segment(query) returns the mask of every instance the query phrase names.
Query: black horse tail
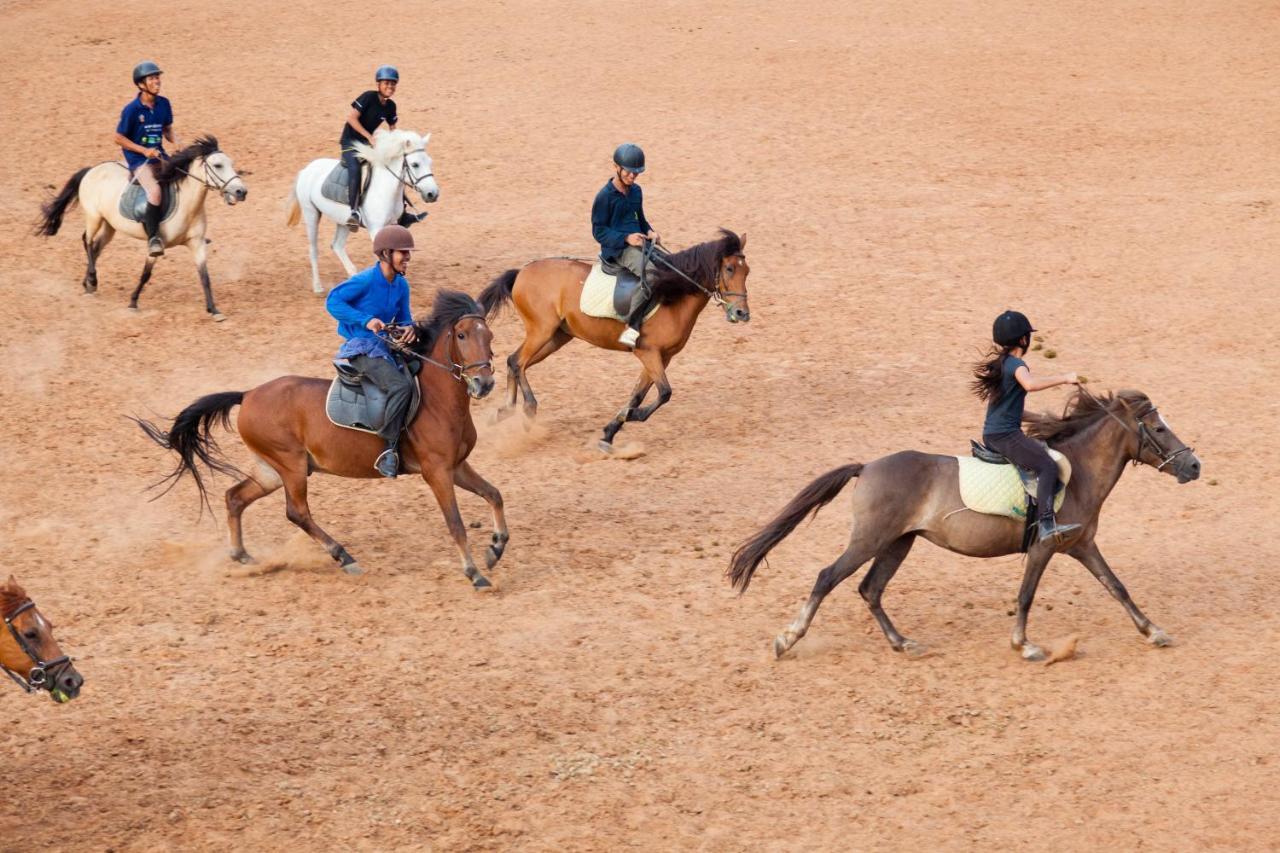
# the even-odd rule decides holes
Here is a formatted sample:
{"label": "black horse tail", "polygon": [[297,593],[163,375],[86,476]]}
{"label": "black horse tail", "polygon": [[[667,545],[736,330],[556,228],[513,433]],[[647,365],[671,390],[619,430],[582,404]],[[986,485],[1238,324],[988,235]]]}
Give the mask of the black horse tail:
{"label": "black horse tail", "polygon": [[157,497],[163,496],[188,472],[192,475],[200,494],[202,507],[210,507],[205,484],[196,462],[203,462],[211,471],[241,478],[245,476],[226,459],[211,435],[213,427],[220,424],[224,429],[231,429],[230,411],[244,399],[244,392],[221,392],[199,398],[183,410],[175,419],[170,429],[166,431],[147,421],[132,418],[150,439],[157,444],[178,454],[180,460],[174,471],[154,485],[158,486],[167,482],[168,486]]}
{"label": "black horse tail", "polygon": [[84,177],[89,171],[91,167],[86,167],[72,175],[59,194],[41,207],[41,215],[37,222],[34,233],[37,235],[54,236],[60,229],[65,212],[77,201],[79,188]]}
{"label": "black horse tail", "polygon": [[817,478],[795,496],[771,522],[741,545],[734,553],[726,574],[740,594],[745,592],[756,569],[770,551],[792,532],[806,516],[814,515],[835,498],[851,479],[860,475],[864,467],[861,463],[852,463],[835,469]]}
{"label": "black horse tail", "polygon": [[491,281],[481,292],[477,298],[478,303],[482,306],[487,317],[491,317],[503,306],[511,301],[515,281],[520,271],[516,269],[509,269]]}

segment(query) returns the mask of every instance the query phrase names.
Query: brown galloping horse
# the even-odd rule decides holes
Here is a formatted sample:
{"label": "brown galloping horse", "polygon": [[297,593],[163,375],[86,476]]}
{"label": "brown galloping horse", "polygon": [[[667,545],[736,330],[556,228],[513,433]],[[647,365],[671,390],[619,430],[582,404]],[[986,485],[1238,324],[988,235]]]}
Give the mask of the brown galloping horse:
{"label": "brown galloping horse", "polygon": [[[167,479],[175,483],[185,473],[191,473],[206,506],[207,492],[196,463],[203,462],[212,470],[244,478],[225,492],[232,559],[252,562],[243,545],[240,516],[248,505],[284,486],[287,518],[319,542],[349,575],[362,572],[353,557],[312,519],[307,502],[307,478],[313,471],[354,478],[377,477],[373,466],[385,443],[375,435],[339,427],[329,421],[325,409],[329,380],[285,375],[246,392],[224,392],[200,398],[179,414],[167,432],[146,421],[137,421],[150,438],[179,455],[181,461]],[[486,555],[487,568],[492,569],[502,555],[509,537],[500,493],[466,462],[477,438],[468,400],[485,397],[493,388],[491,334],[478,303],[462,292],[445,290],[438,292],[430,318],[417,324],[419,337],[411,349],[423,363],[417,378],[423,402],[401,441],[402,469],[421,473],[435,495],[460,554],[464,571],[476,590],[489,591],[493,586],[476,567],[469,552],[466,531],[457,506],[455,485],[483,497],[493,510],[494,530]],[[236,427],[241,437],[258,462],[256,476],[245,476],[225,460],[209,433],[217,422],[230,429],[230,410],[240,404]]]}
{"label": "brown galloping horse", "polygon": [[[749,270],[744,254],[746,239],[721,228],[721,237],[666,257],[667,266],[658,263],[653,295],[662,307],[644,323],[634,352],[643,369],[626,405],[605,428],[599,448],[610,453],[614,437],[627,421],[643,422],[670,399],[672,389],[664,372],[672,357],[683,349],[702,310],[713,300],[722,306],[730,323],[750,321],[746,283]],[[602,349],[626,351],[627,347],[616,340],[624,325],[617,320],[587,316],[580,309],[582,289],[592,265],[575,259],[553,258],[535,261],[518,270],[510,269],[493,280],[477,298],[489,317],[508,301],[513,302],[525,327],[526,336],[520,348],[509,356],[506,412],[515,405],[518,386],[523,394],[525,414],[533,418],[538,406],[527,377],[527,370],[576,337]],[[658,398],[648,406],[640,407],[653,384],[658,386]]]}
{"label": "brown galloping horse", "polygon": [[4,629],[0,634],[0,669],[30,694],[46,690],[55,702],[64,703],[78,696],[84,679],[75,669],[69,657],[63,654],[52,633],[53,625],[44,617],[12,575],[5,584],[0,584],[0,616],[4,623]]}
{"label": "brown galloping horse", "polygon": [[[966,510],[960,496],[956,458],[904,450],[868,463],[844,465],[818,478],[799,493],[767,526],[746,541],[732,557],[728,575],[736,589],[744,593],[758,564],[805,518],[831,501],[853,477],[861,478],[852,496],[854,525],[849,546],[835,562],[820,572],[809,599],[791,625],[774,640],[774,652],[779,657],[804,636],[823,598],[868,560],[875,560],[858,589],[894,650],[915,654],[924,648],[899,634],[881,607],[881,596],[918,536],[954,552],[977,557],[995,557],[1019,552],[1024,522]],[[1180,441],[1145,394],[1125,390],[1099,400],[1080,389],[1061,416],[1027,414],[1028,434],[1044,440],[1071,460],[1072,477],[1058,519],[1083,526],[1060,545],[1046,539],[1029,547],[1011,644],[1028,660],[1043,660],[1044,651],[1026,640],[1026,620],[1040,579],[1053,554],[1061,549],[1082,563],[1123,606],[1141,633],[1155,646],[1167,646],[1172,639],[1139,610],[1105,560],[1094,540],[1101,508],[1128,462],[1148,464],[1184,483],[1199,478],[1201,463],[1192,450]]]}

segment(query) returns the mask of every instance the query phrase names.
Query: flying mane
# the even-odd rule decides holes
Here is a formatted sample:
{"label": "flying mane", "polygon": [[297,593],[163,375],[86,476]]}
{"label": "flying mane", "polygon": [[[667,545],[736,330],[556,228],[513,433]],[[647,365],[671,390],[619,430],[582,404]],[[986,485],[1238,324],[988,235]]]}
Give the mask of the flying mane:
{"label": "flying mane", "polygon": [[374,134],[374,142],[372,146],[362,142],[353,142],[352,146],[356,152],[357,157],[375,166],[388,166],[408,152],[425,146],[425,138],[411,131],[405,130],[380,130]]}
{"label": "flying mane", "polygon": [[1122,409],[1131,409],[1151,401],[1145,394],[1132,390],[1123,390],[1094,397],[1080,388],[1068,400],[1060,417],[1049,413],[1024,413],[1023,420],[1027,426],[1026,433],[1031,437],[1044,440],[1049,443],[1057,443],[1080,433],[1106,416],[1107,412]]}
{"label": "flying mane", "polygon": [[220,151],[218,140],[212,135],[201,135],[195,142],[172,155],[168,160],[161,161],[158,171],[157,180],[162,185],[170,184],[185,178],[195,160],[209,156]]}
{"label": "flying mane", "polygon": [[430,353],[440,333],[452,326],[463,317],[469,315],[484,315],[484,309],[469,295],[461,291],[444,289],[437,292],[429,318],[417,322],[418,338],[411,347],[414,351],[424,355]]}
{"label": "flying mane", "polygon": [[[733,232],[721,227],[720,238],[693,246],[685,250],[669,255],[666,260],[683,274],[709,290],[714,288],[722,263],[726,257],[741,254],[741,239]],[[659,262],[655,262],[654,293],[663,303],[669,303],[683,296],[696,294],[702,291]]]}

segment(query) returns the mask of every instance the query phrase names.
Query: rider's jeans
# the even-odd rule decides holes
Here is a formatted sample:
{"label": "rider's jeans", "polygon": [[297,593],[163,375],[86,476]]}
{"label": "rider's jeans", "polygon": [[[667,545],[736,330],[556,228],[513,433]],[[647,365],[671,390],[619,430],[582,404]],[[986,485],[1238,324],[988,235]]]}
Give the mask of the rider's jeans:
{"label": "rider's jeans", "polygon": [[383,426],[378,435],[388,442],[396,441],[404,427],[403,421],[412,399],[413,378],[404,374],[396,365],[384,358],[364,355],[357,355],[350,359],[352,365],[388,396],[386,406]]}
{"label": "rider's jeans", "polygon": [[1058,466],[1042,445],[1027,436],[1020,429],[1008,433],[988,435],[984,434],[983,441],[990,448],[1002,454],[1017,466],[1034,471],[1038,479],[1037,488],[1037,498],[1038,514],[1041,519],[1052,517],[1054,513],[1053,506],[1058,480]]}

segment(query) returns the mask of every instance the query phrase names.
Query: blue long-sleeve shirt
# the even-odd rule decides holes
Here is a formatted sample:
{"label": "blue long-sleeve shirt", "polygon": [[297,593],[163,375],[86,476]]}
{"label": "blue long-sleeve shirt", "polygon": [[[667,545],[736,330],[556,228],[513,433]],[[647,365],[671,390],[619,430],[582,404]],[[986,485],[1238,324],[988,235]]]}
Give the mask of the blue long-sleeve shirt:
{"label": "blue long-sleeve shirt", "polygon": [[627,235],[634,233],[646,234],[652,230],[644,214],[642,192],[638,184],[633,183],[626,194],[619,192],[610,179],[596,195],[592,208],[592,229],[594,238],[601,246],[601,255],[608,260],[614,260],[625,248]]}
{"label": "blue long-sleeve shirt", "polygon": [[338,358],[350,358],[356,355],[367,355],[395,361],[386,343],[367,327],[369,320],[376,317],[387,324],[408,324],[413,322],[409,299],[409,286],[405,278],[398,274],[388,283],[378,263],[331,289],[326,300],[326,309],[338,322],[337,333],[347,340],[338,351]]}

